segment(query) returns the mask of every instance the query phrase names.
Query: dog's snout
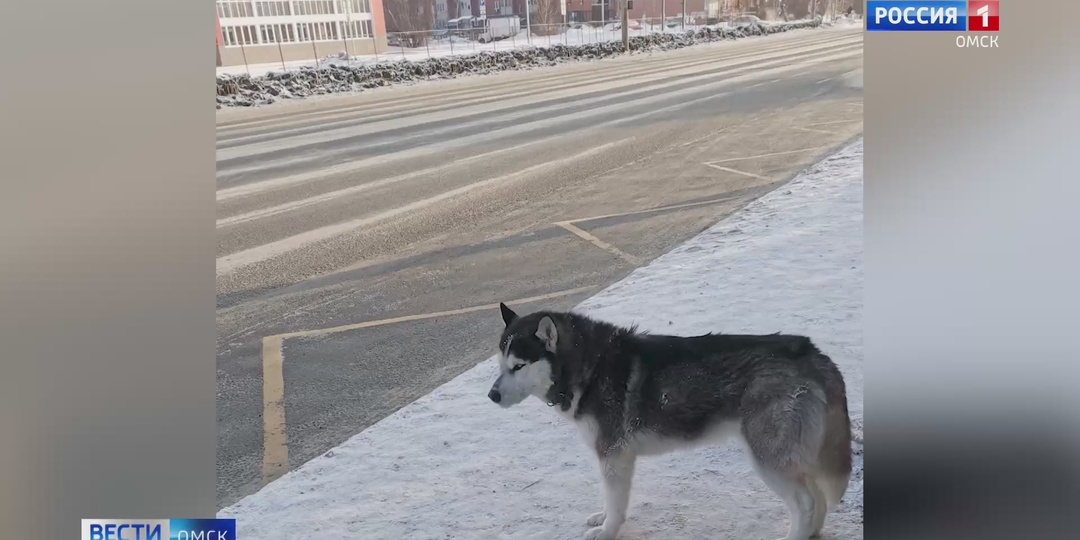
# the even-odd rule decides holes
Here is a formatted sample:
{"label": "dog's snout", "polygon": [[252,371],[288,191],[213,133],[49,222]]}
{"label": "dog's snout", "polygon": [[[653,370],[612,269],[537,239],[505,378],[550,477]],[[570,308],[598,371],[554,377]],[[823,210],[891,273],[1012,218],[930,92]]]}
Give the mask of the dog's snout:
{"label": "dog's snout", "polygon": [[500,392],[496,389],[492,388],[489,392],[488,396],[493,402],[498,403],[501,401],[501,396]]}

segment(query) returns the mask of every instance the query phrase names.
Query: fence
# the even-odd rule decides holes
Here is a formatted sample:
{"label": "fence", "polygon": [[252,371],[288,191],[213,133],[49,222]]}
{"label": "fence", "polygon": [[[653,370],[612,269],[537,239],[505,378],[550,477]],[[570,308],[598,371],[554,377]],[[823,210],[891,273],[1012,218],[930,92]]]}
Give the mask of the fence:
{"label": "fence", "polygon": [[[387,55],[393,59],[418,60],[450,55],[477,53],[483,51],[503,51],[526,47],[545,47],[558,44],[567,45],[578,45],[622,40],[621,21],[611,21],[604,23],[532,24],[531,31],[521,28],[515,33],[503,36],[493,36],[484,28],[414,32],[401,32],[388,34],[389,51]],[[680,23],[672,20],[670,28],[658,19],[654,21],[629,21],[629,36],[640,36],[652,33],[678,31]]]}

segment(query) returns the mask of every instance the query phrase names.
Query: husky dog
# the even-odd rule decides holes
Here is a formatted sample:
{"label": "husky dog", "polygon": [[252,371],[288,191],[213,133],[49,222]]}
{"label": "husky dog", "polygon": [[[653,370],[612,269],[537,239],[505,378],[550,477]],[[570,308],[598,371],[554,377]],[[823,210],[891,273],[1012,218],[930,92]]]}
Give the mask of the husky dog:
{"label": "husky dog", "polygon": [[501,373],[488,394],[491,401],[508,408],[534,395],[574,422],[598,456],[605,494],[603,510],[587,518],[586,540],[614,540],[625,520],[636,458],[713,442],[727,435],[741,441],[748,451],[755,470],[788,507],[791,520],[786,540],[804,540],[820,534],[828,508],[838,504],[848,485],[851,469],[850,427],[844,379],[835,364],[805,337],[794,335],[733,335],[711,334],[694,337],[647,335],[571,313],[539,312],[521,317],[500,303],[505,328],[499,342]]}

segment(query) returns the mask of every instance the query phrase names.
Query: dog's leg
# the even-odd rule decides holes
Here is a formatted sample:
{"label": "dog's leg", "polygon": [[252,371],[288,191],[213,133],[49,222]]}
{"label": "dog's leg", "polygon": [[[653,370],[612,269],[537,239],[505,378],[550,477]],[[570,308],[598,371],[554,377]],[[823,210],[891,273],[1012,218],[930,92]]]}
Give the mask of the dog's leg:
{"label": "dog's leg", "polygon": [[814,498],[815,502],[815,511],[812,524],[811,537],[820,537],[825,521],[828,508],[827,499],[825,494],[815,478],[807,478],[806,483]]}
{"label": "dog's leg", "polygon": [[778,495],[787,505],[790,515],[790,522],[788,534],[783,540],[808,540],[814,533],[815,523],[819,516],[823,524],[825,509],[818,509],[818,500],[808,483],[813,480],[800,475],[787,474],[758,462],[756,468],[766,485]]}
{"label": "dog's leg", "polygon": [[601,465],[605,498],[604,511],[589,517],[589,525],[600,525],[589,530],[586,534],[586,540],[615,540],[618,532],[626,519],[635,463],[635,456],[622,454],[601,458]]}
{"label": "dog's leg", "polygon": [[606,513],[603,511],[592,514],[588,517],[586,521],[587,525],[591,527],[603,525],[606,518]]}
{"label": "dog's leg", "polygon": [[805,381],[788,379],[775,373],[761,378],[747,387],[742,398],[742,433],[753,456],[754,465],[763,480],[787,505],[791,520],[786,540],[808,540],[824,520],[826,500],[812,477],[824,436],[826,413],[826,401],[824,391],[816,385]]}

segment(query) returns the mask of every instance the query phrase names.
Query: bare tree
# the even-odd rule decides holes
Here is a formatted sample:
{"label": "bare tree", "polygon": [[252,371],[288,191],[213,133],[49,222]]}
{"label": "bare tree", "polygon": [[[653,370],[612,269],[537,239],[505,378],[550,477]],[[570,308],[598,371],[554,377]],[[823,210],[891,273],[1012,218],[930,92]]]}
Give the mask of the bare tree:
{"label": "bare tree", "polygon": [[402,45],[406,47],[419,47],[425,45],[430,31],[434,26],[434,2],[430,0],[386,0],[385,7],[387,33],[397,33]]}
{"label": "bare tree", "polygon": [[531,23],[537,27],[533,32],[536,35],[553,35],[561,32],[561,26],[563,19],[560,0],[536,0],[537,8],[535,14],[531,14]]}

